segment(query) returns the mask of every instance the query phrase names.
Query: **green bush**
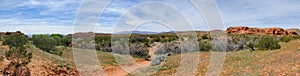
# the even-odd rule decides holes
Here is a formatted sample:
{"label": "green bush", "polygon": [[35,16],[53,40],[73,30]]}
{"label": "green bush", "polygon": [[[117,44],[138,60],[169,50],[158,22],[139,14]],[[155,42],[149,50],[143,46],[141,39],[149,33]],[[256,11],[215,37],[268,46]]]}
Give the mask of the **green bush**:
{"label": "green bush", "polygon": [[161,40],[161,38],[160,37],[156,37],[152,39],[155,41],[153,42],[160,42]]}
{"label": "green bush", "polygon": [[63,44],[63,35],[59,34],[51,34],[50,37],[54,39],[56,42],[56,46],[64,45]]}
{"label": "green bush", "polygon": [[199,50],[202,51],[206,51],[206,52],[212,49],[212,47],[210,43],[208,42],[199,42]]}
{"label": "green bush", "polygon": [[131,44],[129,50],[130,54],[132,57],[141,58],[147,59],[150,58],[149,54],[149,50],[148,49],[144,44],[138,43],[133,43],[135,44]]}
{"label": "green bush", "polygon": [[146,44],[150,41],[146,38],[148,37],[138,37],[140,36],[136,37],[132,36],[134,37],[130,37],[129,42],[134,43],[142,43]]}
{"label": "green bush", "polygon": [[163,54],[173,54],[171,55],[175,54],[179,54],[183,52],[188,51],[186,50],[181,51],[180,43],[172,42],[165,42],[167,43],[163,43],[157,47],[158,50],[154,53],[158,55]]}
{"label": "green bush", "polygon": [[260,37],[262,36],[250,36],[246,38],[247,42],[246,43],[247,48],[251,49],[249,50],[251,51],[255,51],[256,50],[256,46],[262,38]]}
{"label": "green bush", "polygon": [[110,42],[103,42],[99,43],[95,46],[96,50],[107,52],[112,52],[112,50],[111,46],[112,46]]}
{"label": "green bush", "polygon": [[103,42],[111,42],[111,36],[98,36],[94,38],[96,39],[95,40],[97,44]]}
{"label": "green bush", "polygon": [[60,34],[51,34],[50,37],[56,37],[63,38],[64,36]]}
{"label": "green bush", "polygon": [[28,37],[27,39],[24,35],[20,35],[12,34],[14,35],[9,35],[4,37],[4,39],[3,44],[6,45],[10,46],[11,47],[20,47],[24,45],[28,42]]}
{"label": "green bush", "polygon": [[250,48],[250,51],[255,51],[255,44],[251,42],[247,44],[247,47]]}
{"label": "green bush", "polygon": [[56,49],[57,41],[53,38],[46,35],[33,35],[32,41],[33,39],[33,44],[38,48],[42,49],[42,50],[47,52],[50,53],[58,55],[62,55],[62,51],[60,51]]}
{"label": "green bush", "polygon": [[300,39],[300,35],[295,35],[297,36],[292,36],[293,39]]}
{"label": "green bush", "polygon": [[266,37],[262,37],[262,38],[259,42],[257,46],[259,48],[265,50],[270,50],[279,49],[282,47],[279,45],[279,41],[275,39],[277,38],[273,37],[270,37],[264,36]]}
{"label": "green bush", "polygon": [[204,34],[200,37],[203,39],[210,39],[209,35],[208,34]]}
{"label": "green bush", "polygon": [[62,63],[58,64],[55,68],[55,70],[58,70],[58,68],[64,68],[64,67],[68,70],[72,69],[71,68],[71,65],[67,63],[63,64],[65,63]]}
{"label": "green bush", "polygon": [[1,61],[5,58],[3,56],[0,56],[0,61]]}
{"label": "green bush", "polygon": [[72,42],[72,37],[65,37],[63,38],[62,39],[62,45],[65,46],[69,46]]}
{"label": "green bush", "polygon": [[168,55],[157,55],[153,60],[152,58],[150,64],[151,66],[160,65],[162,61],[163,62],[166,60],[167,56]]}
{"label": "green bush", "polygon": [[283,42],[289,42],[293,39],[289,36],[282,36],[281,38],[280,36],[280,41]]}

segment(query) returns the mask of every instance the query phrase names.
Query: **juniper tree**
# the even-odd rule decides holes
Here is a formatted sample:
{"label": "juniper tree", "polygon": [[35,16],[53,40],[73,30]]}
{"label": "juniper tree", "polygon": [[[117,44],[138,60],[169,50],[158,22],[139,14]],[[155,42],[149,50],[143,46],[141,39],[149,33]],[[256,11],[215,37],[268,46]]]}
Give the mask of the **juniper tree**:
{"label": "juniper tree", "polygon": [[10,74],[13,76],[17,76],[24,75],[29,76],[30,74],[30,72],[27,66],[26,65],[30,63],[30,59],[32,58],[32,53],[28,52],[24,46],[28,41],[27,37],[23,36],[25,35],[20,35],[14,34],[12,35],[6,36],[4,39],[4,43],[2,44],[8,45],[10,47],[9,51],[6,51],[5,54],[6,59],[11,61],[9,65],[4,69],[3,74],[6,75],[10,75],[6,72],[9,70],[13,70],[13,73]]}

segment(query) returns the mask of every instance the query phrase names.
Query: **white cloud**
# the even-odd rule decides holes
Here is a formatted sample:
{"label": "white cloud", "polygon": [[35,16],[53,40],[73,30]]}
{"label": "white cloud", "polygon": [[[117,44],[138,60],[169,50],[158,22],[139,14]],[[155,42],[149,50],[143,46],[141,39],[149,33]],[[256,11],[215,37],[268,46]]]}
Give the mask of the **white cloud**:
{"label": "white cloud", "polygon": [[70,22],[68,21],[59,20],[49,19],[30,19],[26,20],[10,19],[1,19],[0,22],[1,23],[0,28],[1,26],[0,30],[5,31],[16,31],[20,30],[25,33],[27,34],[42,33],[65,33],[63,34],[72,33],[73,31],[73,26],[65,24],[64,22]]}
{"label": "white cloud", "polygon": [[218,6],[219,6],[225,22],[228,25],[275,25],[279,25],[286,24],[284,25],[295,24],[299,24],[299,20],[300,16],[296,13],[300,13],[300,4],[299,6],[300,1],[296,0],[237,0],[227,0],[225,1],[221,0],[217,0]]}
{"label": "white cloud", "polygon": [[[0,19],[0,26],[3,27],[4,26],[9,28],[9,30],[16,30],[12,28],[16,26],[16,29],[22,29],[26,30],[26,33],[43,32],[47,33],[50,32],[56,32],[67,33],[72,32],[73,25],[74,21],[76,14],[82,14],[81,16],[77,16],[76,18],[80,20],[78,23],[83,23],[86,25],[93,25],[93,27],[98,26],[97,31],[102,32],[112,32],[114,25],[120,16],[127,11],[131,7],[137,4],[150,1],[133,1],[113,0],[113,3],[108,6],[104,12],[105,14],[100,19],[104,21],[99,21],[101,25],[100,26],[98,22],[99,16],[99,10],[97,10],[97,7],[103,7],[106,5],[101,5],[101,1],[93,0],[87,3],[80,8],[86,8],[81,10],[82,12],[77,13],[81,0],[30,0],[26,1],[12,0],[2,0],[0,3],[1,10]],[[216,0],[219,7],[225,23],[228,27],[230,26],[243,25],[259,27],[271,27],[298,28],[299,21],[300,15],[296,14],[300,12],[300,1],[294,0],[283,1],[281,0],[249,0]],[[192,4],[188,1],[183,0],[179,1],[169,0],[153,0],[149,2],[162,2],[167,4],[179,10],[173,10],[167,6],[151,4],[138,6],[133,8],[125,15],[125,19],[121,21],[119,25],[127,27],[127,26],[134,27],[142,23],[144,18],[155,20],[162,20],[163,22],[170,23],[169,25],[179,25],[174,28],[178,28],[182,30],[187,29],[186,27],[188,24],[184,22],[186,18],[190,23],[194,30],[208,30],[208,27],[201,15]],[[159,24],[146,24],[142,27],[138,29],[143,30],[151,30],[148,28],[157,28],[153,31],[166,31],[170,29],[160,29],[163,27]],[[34,26],[41,28],[43,27],[47,30],[40,30],[34,29]],[[7,31],[3,28],[0,28],[2,32],[3,31]],[[181,13],[185,18],[179,17]],[[100,5],[91,5],[96,3]],[[175,12],[181,12],[179,13],[173,13]],[[63,29],[69,29],[67,30],[61,30]]]}
{"label": "white cloud", "polygon": [[[177,10],[171,5],[170,5],[163,3],[153,2],[149,2],[151,3],[144,3],[136,6],[132,8],[126,13],[121,17],[119,24],[117,24],[116,28],[119,28],[115,31],[130,31],[130,28],[136,27],[141,24],[150,20],[150,22],[152,21],[157,22],[161,22],[171,26],[172,30],[180,31],[187,30],[193,30],[193,29],[187,21],[187,17],[183,16],[185,14],[179,13],[183,11],[184,10]],[[157,28],[157,29],[161,27],[160,25],[156,25],[152,24],[151,27],[152,28]],[[170,29],[168,29],[162,29],[159,31],[166,31]]]}

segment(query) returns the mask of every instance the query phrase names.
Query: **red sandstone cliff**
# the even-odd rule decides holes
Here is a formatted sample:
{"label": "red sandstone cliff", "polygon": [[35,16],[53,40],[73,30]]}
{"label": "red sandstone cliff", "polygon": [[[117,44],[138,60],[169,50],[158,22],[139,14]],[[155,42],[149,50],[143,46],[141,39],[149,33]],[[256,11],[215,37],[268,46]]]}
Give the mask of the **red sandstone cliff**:
{"label": "red sandstone cliff", "polygon": [[297,30],[285,30],[281,28],[253,28],[242,26],[238,26],[236,27],[231,27],[227,28],[226,33],[231,34],[252,34],[267,35],[297,35],[299,34],[295,31]]}

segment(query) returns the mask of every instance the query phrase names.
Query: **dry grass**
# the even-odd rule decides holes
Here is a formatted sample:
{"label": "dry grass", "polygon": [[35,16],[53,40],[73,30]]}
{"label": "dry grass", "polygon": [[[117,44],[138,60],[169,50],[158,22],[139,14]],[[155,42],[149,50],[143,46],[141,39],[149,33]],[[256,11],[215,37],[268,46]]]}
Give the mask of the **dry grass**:
{"label": "dry grass", "polygon": [[[221,74],[222,76],[235,75],[255,75],[253,76],[260,75],[292,75],[292,76],[296,75],[300,75],[300,51],[298,51],[298,48],[300,48],[300,40],[294,40],[288,43],[281,43],[279,44],[283,47],[282,48],[277,50],[260,50],[252,52],[248,50],[241,51],[235,52],[227,52],[227,53]],[[167,58],[167,60],[159,70],[159,71],[152,75],[154,76],[158,75],[163,76],[167,76],[175,74],[180,61],[180,56],[182,55],[175,55]],[[210,53],[208,52],[197,52],[202,56],[198,58],[202,59],[198,66],[197,75],[200,76],[205,75],[206,71],[207,70],[210,58]]]}

